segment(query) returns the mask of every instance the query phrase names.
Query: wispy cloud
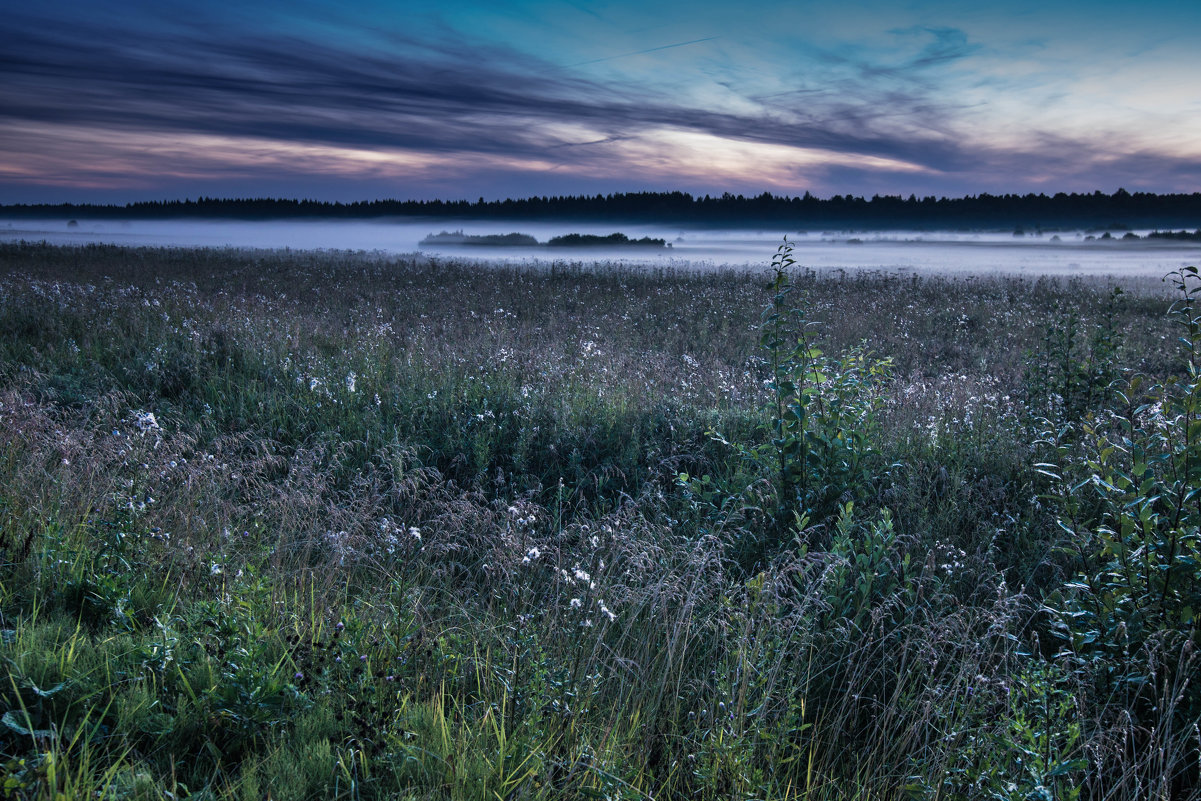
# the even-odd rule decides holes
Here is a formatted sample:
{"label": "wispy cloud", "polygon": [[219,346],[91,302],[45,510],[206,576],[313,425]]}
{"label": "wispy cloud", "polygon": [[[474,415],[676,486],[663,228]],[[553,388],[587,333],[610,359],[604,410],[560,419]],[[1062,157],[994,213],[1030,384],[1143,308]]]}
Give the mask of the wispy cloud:
{"label": "wispy cloud", "polygon": [[310,42],[254,39],[218,41],[167,36],[152,42],[123,41],[120,33],[83,37],[71,33],[10,30],[0,42],[0,115],[9,120],[259,137],[348,146],[399,147],[438,151],[533,155],[558,141],[539,125],[563,123],[588,126],[610,140],[651,127],[671,127],[742,140],[928,161],[938,169],[959,159],[957,147],[928,136],[921,142],[895,140],[873,123],[904,108],[908,114],[921,113],[921,104],[894,91],[888,97],[823,99],[779,116],[780,106],[755,117],[681,105],[650,90],[597,84],[564,69],[480,43],[451,52],[417,41],[398,42],[397,52],[388,55],[351,52]]}
{"label": "wispy cloud", "polygon": [[1031,130],[1017,141],[989,137],[973,117],[971,97],[954,94],[951,71],[983,48],[956,26],[915,26],[891,30],[896,47],[885,53],[852,46],[806,49],[803,60],[764,86],[732,78],[718,87],[737,103],[703,103],[679,96],[651,78],[641,82],[600,77],[581,67],[627,56],[676,51],[719,39],[711,35],[562,66],[498,42],[388,33],[386,49],[347,40],[318,41],[298,35],[237,35],[202,24],[164,29],[51,25],[33,16],[14,15],[0,33],[0,143],[0,183],[69,182],[72,168],[96,181],[139,180],[138,175],[276,172],[402,177],[431,180],[433,174],[569,172],[588,179],[655,176],[688,188],[712,179],[801,190],[854,175],[858,187],[878,176],[885,191],[900,183],[971,187],[972,180],[1035,186],[1087,176],[1195,176],[1200,154],[1159,152]]}

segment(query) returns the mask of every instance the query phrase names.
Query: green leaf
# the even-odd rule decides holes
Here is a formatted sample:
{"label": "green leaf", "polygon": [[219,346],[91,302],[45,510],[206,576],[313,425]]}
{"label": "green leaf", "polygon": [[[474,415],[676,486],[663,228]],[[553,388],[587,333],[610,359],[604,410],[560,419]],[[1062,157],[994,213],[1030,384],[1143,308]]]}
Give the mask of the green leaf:
{"label": "green leaf", "polygon": [[1046,775],[1047,778],[1063,776],[1069,773],[1086,770],[1088,766],[1088,760],[1084,758],[1073,759],[1062,761],[1051,768]]}
{"label": "green leaf", "polygon": [[30,688],[35,695],[44,698],[49,698],[61,690],[66,686],[67,682],[62,682],[47,690],[43,690],[32,684]]}
{"label": "green leaf", "polygon": [[16,711],[10,710],[0,717],[0,722],[13,731],[20,735],[32,737],[38,739],[53,737],[53,731],[49,729],[31,729],[22,724],[18,718]]}

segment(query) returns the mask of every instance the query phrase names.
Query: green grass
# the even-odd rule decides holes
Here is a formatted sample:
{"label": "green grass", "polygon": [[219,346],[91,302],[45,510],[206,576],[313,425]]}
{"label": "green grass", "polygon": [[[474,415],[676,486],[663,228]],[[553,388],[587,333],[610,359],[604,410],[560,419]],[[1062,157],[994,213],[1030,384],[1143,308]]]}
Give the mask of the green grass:
{"label": "green grass", "polygon": [[[817,387],[813,413],[781,442],[810,442],[832,456],[804,462],[822,497],[798,528],[771,434],[780,406],[760,323],[772,297],[768,273],[659,271],[613,265],[487,266],[361,254],[82,247],[0,244],[0,777],[7,798],[558,798],[1197,798],[1198,692],[1187,684],[1199,635],[1188,604],[1191,516],[1150,543],[1160,561],[1136,581],[1111,566],[1105,531],[1133,503],[1167,521],[1171,505],[1113,477],[1122,449],[1145,448],[1160,486],[1192,488],[1191,451],[1173,449],[1189,375],[1167,286],[1129,284],[1117,299],[1101,282],[793,273],[789,308],[805,309],[821,349],[832,358],[863,345],[893,365],[876,402],[856,407],[856,428],[833,411],[835,381]],[[1172,596],[1171,616],[1123,640],[1148,585]],[[1145,375],[1137,421],[1123,430],[1114,389],[1133,374]],[[1121,498],[1087,479],[1096,472],[1123,491]]]}

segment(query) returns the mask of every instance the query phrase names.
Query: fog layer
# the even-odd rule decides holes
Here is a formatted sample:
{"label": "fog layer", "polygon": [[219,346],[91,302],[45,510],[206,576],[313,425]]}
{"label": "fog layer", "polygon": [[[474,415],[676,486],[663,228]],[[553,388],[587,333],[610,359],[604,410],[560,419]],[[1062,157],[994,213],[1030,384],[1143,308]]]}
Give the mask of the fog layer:
{"label": "fog layer", "polygon": [[[1158,278],[1187,264],[1201,264],[1201,243],[1104,239],[1077,230],[1017,235],[1011,232],[890,231],[886,232],[685,229],[657,225],[586,224],[407,219],[383,222],[335,221],[130,221],[0,220],[0,241],[44,241],[54,244],[107,243],[134,246],[150,246],[320,249],[376,251],[391,254],[420,252],[430,256],[525,262],[604,261],[698,269],[729,265],[764,268],[786,235],[794,244],[797,264],[814,269],[877,270],[921,273],[1121,276]],[[527,233],[541,242],[569,233],[607,234],[619,231],[632,237],[664,238],[671,246],[659,249],[617,247],[575,248],[420,245],[422,238],[444,230],[476,234]]]}

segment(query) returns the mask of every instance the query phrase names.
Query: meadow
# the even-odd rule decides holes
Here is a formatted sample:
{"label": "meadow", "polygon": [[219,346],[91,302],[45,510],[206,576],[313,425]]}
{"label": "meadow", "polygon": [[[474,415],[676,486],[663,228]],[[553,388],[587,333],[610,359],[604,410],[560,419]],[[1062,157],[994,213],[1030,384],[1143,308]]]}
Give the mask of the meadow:
{"label": "meadow", "polygon": [[1195,681],[1201,605],[1201,315],[1196,274],[1184,270],[1163,282],[953,277],[807,271],[782,251],[760,270],[690,271],[591,263],[480,266],[448,259],[361,253],[0,244],[0,778],[5,798],[798,799],[1198,799],[1201,687]]}

